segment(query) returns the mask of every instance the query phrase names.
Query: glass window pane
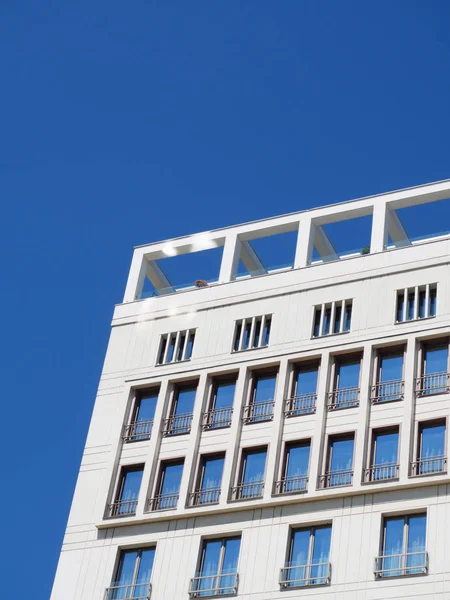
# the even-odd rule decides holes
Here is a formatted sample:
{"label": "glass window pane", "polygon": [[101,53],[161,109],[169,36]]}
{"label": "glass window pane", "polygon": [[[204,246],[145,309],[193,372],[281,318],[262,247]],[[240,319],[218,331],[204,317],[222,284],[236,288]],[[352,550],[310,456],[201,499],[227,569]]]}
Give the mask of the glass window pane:
{"label": "glass window pane", "polygon": [[340,389],[359,386],[360,362],[359,360],[357,361],[341,363],[338,366],[337,389]]}
{"label": "glass window pane", "polygon": [[340,303],[338,304],[340,305],[336,305],[335,310],[335,316],[334,329],[334,333],[339,333],[340,331],[341,321],[342,311],[342,307]]}
{"label": "glass window pane", "polygon": [[247,483],[258,482],[263,481],[264,477],[265,466],[266,458],[266,450],[262,450],[258,451],[254,451],[250,453],[246,454],[245,468],[243,475],[243,483]]}
{"label": "glass window pane", "polygon": [[175,415],[189,414],[193,412],[194,402],[195,402],[196,390],[195,388],[183,388],[178,390],[176,403],[175,410]]}
{"label": "glass window pane", "polygon": [[328,335],[330,332],[331,309],[332,308],[326,308],[325,310],[323,326],[323,335]]}
{"label": "glass window pane", "polygon": [[413,291],[408,293],[407,308],[407,319],[410,320],[414,319],[415,301],[415,292]]}
{"label": "glass window pane", "polygon": [[201,570],[201,575],[205,576],[208,575],[215,575],[218,573],[222,544],[221,540],[209,540],[204,543],[204,548],[202,565]]}
{"label": "glass window pane", "polygon": [[420,291],[419,294],[419,309],[418,314],[419,318],[424,318],[426,313],[426,309],[425,311],[426,305],[425,301],[426,297],[426,292],[424,291]]}
{"label": "glass window pane", "polygon": [[352,309],[352,305],[347,305],[345,310],[343,331],[350,331],[351,323]]}
{"label": "glass window pane", "polygon": [[430,457],[443,456],[445,455],[445,424],[423,424],[421,427],[420,459],[425,459]]}
{"label": "glass window pane", "polygon": [[314,541],[312,560],[313,564],[321,563],[325,563],[329,561],[330,546],[331,540],[331,526],[316,528],[315,532]]}
{"label": "glass window pane", "polygon": [[354,439],[336,439],[331,441],[331,457],[330,470],[331,472],[349,470],[352,468],[353,458],[353,451]]}
{"label": "glass window pane", "polygon": [[287,457],[286,477],[296,477],[308,474],[309,457],[310,453],[310,444],[305,444],[303,445],[289,447]]}
{"label": "glass window pane", "polygon": [[159,393],[155,392],[141,397],[138,406],[135,419],[137,422],[153,420]]}
{"label": "glass window pane", "polygon": [[270,334],[271,326],[271,319],[267,318],[265,321],[264,329],[263,334],[263,338],[262,345],[266,347],[269,343]]}
{"label": "glass window pane", "polygon": [[448,345],[439,347],[429,348],[425,348],[425,374],[428,374],[442,372],[447,372],[448,356]]}
{"label": "glass window pane", "polygon": [[170,494],[174,494],[178,493],[180,485],[183,468],[183,464],[169,464],[164,467],[162,484],[161,493],[163,495]]}
{"label": "glass window pane", "polygon": [[382,355],[380,358],[380,382],[385,382],[395,380],[401,380],[403,371],[403,352],[402,354]]}
{"label": "glass window pane", "polygon": [[437,297],[437,290],[435,289],[430,289],[429,304],[429,316],[434,316],[436,315]]}
{"label": "glass window pane", "polygon": [[223,564],[222,569],[222,573],[226,574],[233,573],[237,572],[240,548],[240,538],[232,538],[225,541],[225,547]]}
{"label": "glass window pane", "polygon": [[403,320],[404,300],[404,293],[399,293],[397,297],[397,321],[402,322]]}
{"label": "glass window pane", "polygon": [[115,582],[113,582],[113,585],[121,586],[122,585],[129,585],[133,583],[133,579],[135,568],[136,561],[138,552],[134,550],[128,551],[122,551],[121,557],[119,565],[118,572]]}
{"label": "glass window pane", "polygon": [[399,518],[390,518],[385,520],[384,555],[395,555],[403,553],[404,517]]}
{"label": "glass window pane", "polygon": [[242,329],[242,324],[238,324],[236,328],[236,332],[235,336],[234,347],[233,346],[234,351],[238,351],[239,347],[240,338]]}
{"label": "glass window pane", "polygon": [[408,537],[407,544],[407,553],[423,552],[425,549],[426,521],[426,515],[414,515],[409,517]]}
{"label": "glass window pane", "polygon": [[234,397],[236,384],[233,382],[229,383],[218,383],[216,389],[214,407],[216,409],[225,408],[229,408],[233,406]]}
{"label": "glass window pane", "polygon": [[320,334],[320,323],[321,309],[319,308],[315,310],[314,329],[314,334],[313,332],[314,337],[318,337]]}
{"label": "glass window pane", "polygon": [[384,432],[375,434],[375,448],[374,465],[392,464],[396,464],[398,453],[398,432]]}
{"label": "glass window pane", "polygon": [[276,376],[270,375],[272,376],[258,376],[255,384],[254,403],[271,401],[274,399],[276,382]]}
{"label": "glass window pane", "polygon": [[303,529],[301,530],[294,530],[292,535],[292,539],[291,554],[290,561],[292,565],[301,566],[308,564],[309,558],[309,548],[311,533],[310,529]]}
{"label": "glass window pane", "polygon": [[124,477],[121,496],[120,500],[133,500],[138,498],[141,482],[143,470],[136,470],[134,471],[129,471],[125,472]]}
{"label": "glass window pane", "polygon": [[141,584],[150,582],[154,559],[155,551],[154,547],[153,548],[145,549],[141,552],[139,567],[136,580],[136,583]]}
{"label": "glass window pane", "polygon": [[242,346],[242,350],[250,348],[249,347],[250,340],[251,326],[251,319],[250,321],[246,321],[244,333]]}
{"label": "glass window pane", "polygon": [[192,355],[194,341],[195,339],[195,334],[193,333],[192,332],[189,336],[188,342],[187,343],[186,356],[186,360],[190,359]]}
{"label": "glass window pane", "polygon": [[220,488],[222,477],[224,458],[222,457],[216,457],[214,458],[205,458],[203,465],[203,475],[201,485],[201,490],[209,489]]}
{"label": "glass window pane", "polygon": [[296,385],[296,395],[299,396],[300,395],[316,393],[317,389],[318,373],[318,367],[314,365],[314,367],[302,369],[297,372]]}

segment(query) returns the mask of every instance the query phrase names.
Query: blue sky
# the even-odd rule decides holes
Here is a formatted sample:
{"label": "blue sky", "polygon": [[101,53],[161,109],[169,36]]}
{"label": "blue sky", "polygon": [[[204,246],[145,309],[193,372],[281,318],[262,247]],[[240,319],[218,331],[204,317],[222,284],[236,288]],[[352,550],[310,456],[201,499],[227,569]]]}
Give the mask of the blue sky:
{"label": "blue sky", "polygon": [[[31,584],[34,600],[48,600],[106,346],[114,303],[121,301],[134,245],[450,177],[449,149],[450,41],[448,34],[450,7],[446,0],[362,3],[354,1],[287,0],[163,2],[136,0],[126,3],[115,0],[15,2],[4,0],[0,8],[0,196],[2,203],[0,246],[2,259],[1,298],[3,321],[1,340],[3,446],[9,455],[3,464],[2,533],[3,597],[28,600]],[[436,227],[424,217],[411,223]],[[438,229],[448,229],[448,210]]]}

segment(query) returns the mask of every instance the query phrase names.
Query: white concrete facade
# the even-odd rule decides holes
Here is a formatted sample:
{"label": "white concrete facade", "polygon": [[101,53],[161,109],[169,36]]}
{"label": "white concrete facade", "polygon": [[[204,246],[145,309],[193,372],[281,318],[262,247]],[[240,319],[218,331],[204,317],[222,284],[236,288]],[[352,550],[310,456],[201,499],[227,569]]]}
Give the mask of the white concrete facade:
{"label": "white concrete facade", "polygon": [[[52,600],[101,600],[114,580],[121,550],[155,546],[151,583],[151,600],[188,599],[190,580],[198,572],[202,542],[216,537],[241,536],[236,598],[258,600],[325,597],[331,600],[371,600],[387,598],[450,599],[450,480],[447,470],[449,435],[445,436],[445,469],[421,476],[412,471],[418,450],[419,424],[439,419],[448,425],[450,395],[447,389],[427,394],[417,393],[426,342],[450,342],[450,236],[444,235],[416,243],[409,240],[395,209],[450,198],[450,180],[135,248],[123,303],[115,307],[109,344],[53,588]],[[384,518],[426,513],[427,572],[377,578],[374,574],[375,559],[381,551]],[[331,524],[330,579],[325,584],[283,589],[278,579],[289,557],[290,529]],[[156,262],[160,258],[220,246],[224,247],[218,283],[176,292]],[[371,252],[340,259],[322,228],[324,224],[372,214]],[[261,236],[299,230],[293,268],[267,273],[248,242]],[[281,479],[286,443],[310,439],[310,455],[305,492],[275,495],[273,483]],[[330,435],[355,434],[351,485],[322,488],[321,482],[327,466]],[[402,399],[391,402],[372,402],[380,350],[403,349]],[[368,482],[374,430],[397,426],[399,443],[396,477]],[[284,410],[292,391],[295,368],[310,361],[320,364],[315,412],[287,417]],[[239,483],[242,450],[263,446],[267,448],[262,498],[233,500],[230,490]],[[357,406],[327,410],[337,361],[348,355],[361,357]],[[200,456],[222,452],[225,456],[218,503],[190,507],[188,497],[196,488]],[[220,429],[204,430],[202,424],[216,377],[232,375],[236,382],[231,425]],[[277,379],[271,420],[243,424],[243,409],[249,404],[254,373],[275,369]],[[177,386],[191,382],[197,384],[190,434],[165,436],[162,432]],[[161,461],[184,459],[177,507],[166,511],[150,510],[149,499],[155,496]],[[158,396],[150,439],[129,443],[123,439],[124,429],[131,423],[136,394],[143,390],[157,390]],[[436,284],[436,314],[397,323],[397,292]],[[110,517],[107,507],[115,501],[121,468],[143,464],[143,473],[135,514]],[[351,299],[352,309],[350,330],[314,338],[314,307]],[[239,352],[232,352],[236,321],[271,314],[270,336],[268,345]],[[195,340],[190,359],[157,365],[162,335],[195,330]],[[159,295],[141,299],[144,277],[148,277]],[[236,277],[239,257],[254,276]],[[311,261],[313,245],[322,259]]]}

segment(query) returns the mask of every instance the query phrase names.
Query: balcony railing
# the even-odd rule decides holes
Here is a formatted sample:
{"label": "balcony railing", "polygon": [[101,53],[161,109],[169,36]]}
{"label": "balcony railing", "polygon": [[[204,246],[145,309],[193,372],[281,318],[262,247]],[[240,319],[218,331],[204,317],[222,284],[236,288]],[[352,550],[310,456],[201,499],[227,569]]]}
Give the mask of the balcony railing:
{"label": "balcony railing", "polygon": [[323,489],[324,488],[341,487],[348,486],[352,485],[353,474],[353,470],[343,470],[341,471],[335,471],[329,472],[324,474],[319,477],[319,488]]}
{"label": "balcony railing", "polygon": [[179,495],[179,493],[172,494],[164,494],[156,496],[148,500],[148,511],[161,511],[175,509],[177,506]]}
{"label": "balcony railing", "polygon": [[140,583],[138,584],[132,584],[126,585],[114,584],[105,590],[104,600],[150,600],[151,596],[151,583]]}
{"label": "balcony railing", "polygon": [[218,504],[220,495],[221,488],[211,488],[209,489],[204,489],[193,492],[189,494],[188,501],[188,506],[197,506],[201,505]]}
{"label": "balcony railing", "polygon": [[174,415],[164,420],[163,424],[163,428],[162,432],[164,436],[170,436],[186,434],[190,433],[193,415],[191,412],[186,414]]}
{"label": "balcony railing", "polygon": [[404,381],[400,380],[390,380],[392,381],[380,382],[371,387],[371,392],[370,399],[373,404],[395,401],[404,399]]}
{"label": "balcony railing", "polygon": [[416,378],[416,396],[423,396],[441,394],[450,392],[450,374],[446,372],[438,372],[429,374]]}
{"label": "balcony railing", "polygon": [[231,500],[238,500],[260,498],[263,496],[264,482],[260,480],[259,482],[245,483],[240,484],[231,488]]}
{"label": "balcony railing", "polygon": [[390,480],[397,479],[399,474],[399,466],[395,463],[390,463],[386,464],[380,465],[375,465],[365,470],[365,482],[377,482]]}
{"label": "balcony railing", "polygon": [[207,597],[233,595],[237,594],[239,579],[238,573],[223,574],[209,575],[197,575],[190,580],[189,593],[190,598]]}
{"label": "balcony railing", "polygon": [[120,500],[110,504],[108,507],[108,517],[125,516],[130,516],[135,514],[138,501],[136,497],[135,499],[125,500]]}
{"label": "balcony railing", "polygon": [[337,389],[333,391],[328,393],[328,400],[327,407],[329,411],[335,410],[355,407],[359,406],[359,393],[360,391],[358,387],[350,387],[348,388]]}
{"label": "balcony railing", "polygon": [[297,476],[286,477],[280,480],[275,482],[274,489],[274,493],[275,495],[295,493],[306,492],[308,483],[308,475],[301,475]]}
{"label": "balcony railing", "polygon": [[308,414],[313,414],[316,412],[317,396],[317,393],[303,394],[286,399],[285,414],[286,417],[291,417]]}
{"label": "balcony railing", "polygon": [[323,562],[319,563],[314,563],[299,565],[290,563],[281,569],[279,582],[281,589],[320,585],[329,585],[331,577],[331,564],[327,562]]}
{"label": "balcony railing", "polygon": [[401,554],[383,554],[375,558],[375,566],[374,573],[377,578],[395,577],[425,574],[428,572],[428,553],[424,551]]}
{"label": "balcony railing", "polygon": [[230,427],[232,419],[233,409],[232,407],[228,407],[224,408],[213,409],[203,413],[202,422],[202,426],[203,430],[217,429],[221,428]]}
{"label": "balcony railing", "polygon": [[411,463],[411,476],[418,476],[438,474],[447,473],[447,460],[446,456],[437,456],[435,457],[431,457],[420,459],[416,461]]}
{"label": "balcony railing", "polygon": [[252,423],[270,421],[273,419],[273,413],[274,401],[268,401],[266,402],[255,402],[248,405],[244,406],[243,411],[243,415],[242,419],[244,424],[248,424]]}
{"label": "balcony railing", "polygon": [[146,440],[150,439],[153,424],[153,420],[149,420],[145,421],[139,421],[131,423],[125,426],[124,431],[123,438],[125,442],[137,441]]}

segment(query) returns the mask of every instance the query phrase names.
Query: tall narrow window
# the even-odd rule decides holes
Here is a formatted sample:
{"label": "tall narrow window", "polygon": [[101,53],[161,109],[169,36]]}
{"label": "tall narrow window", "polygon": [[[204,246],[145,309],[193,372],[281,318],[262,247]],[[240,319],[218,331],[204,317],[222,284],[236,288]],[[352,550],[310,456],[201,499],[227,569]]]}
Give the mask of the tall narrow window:
{"label": "tall narrow window", "polygon": [[258,498],[263,496],[265,467],[266,462],[267,448],[248,449],[243,451],[242,456],[238,482],[238,485],[232,488],[231,500]]}
{"label": "tall narrow window", "polygon": [[337,357],[334,364],[334,384],[333,389],[328,395],[328,410],[332,410],[356,407],[359,405],[359,388],[360,374],[361,356],[355,357]]}
{"label": "tall narrow window", "polygon": [[190,504],[193,506],[209,504],[215,504],[219,502],[224,461],[225,454],[215,454],[201,456],[199,472],[197,480],[196,490],[190,494]]}
{"label": "tall narrow window", "polygon": [[416,383],[416,394],[419,396],[425,396],[437,394],[448,393],[450,390],[449,369],[448,365],[449,355],[449,347],[447,339],[444,343],[427,343],[423,345],[422,352],[423,357],[422,364],[422,376],[418,377]]}
{"label": "tall narrow window", "polygon": [[156,406],[158,398],[158,390],[137,392],[131,416],[130,423],[125,426],[124,439],[125,442],[148,440],[151,434]]}
{"label": "tall narrow window", "polygon": [[426,549],[426,514],[415,514],[407,516],[385,518],[380,553],[376,560],[375,575],[379,578],[425,574],[428,570],[428,559]]}
{"label": "tall narrow window", "polygon": [[130,466],[122,467],[120,474],[114,502],[109,507],[109,516],[116,516],[135,515],[143,472],[143,465],[134,465]]}
{"label": "tall narrow window", "polygon": [[294,371],[294,380],[292,394],[286,401],[285,416],[290,417],[307,414],[315,413],[317,400],[317,388],[319,367],[319,363],[305,363],[304,365],[300,364]]}
{"label": "tall narrow window", "polygon": [[149,505],[150,510],[154,511],[175,509],[177,505],[179,496],[179,492],[184,463],[184,460],[178,460],[174,461],[168,461],[161,464],[155,497],[150,500]]}
{"label": "tall narrow window", "polygon": [[344,333],[350,331],[351,326],[352,306],[352,300],[348,299],[315,306],[314,312],[313,337],[320,337],[335,334]]}
{"label": "tall narrow window", "polygon": [[309,462],[310,452],[310,440],[299,442],[293,442],[286,444],[282,472],[282,477],[279,481],[275,482],[275,494],[286,494],[307,491]]}
{"label": "tall narrow window", "polygon": [[228,538],[205,540],[203,543],[199,563],[199,567],[195,577],[191,579],[189,593],[191,598],[204,597],[227,596],[236,594],[238,586],[238,565],[240,549],[240,542],[241,538],[237,536]]}
{"label": "tall narrow window", "polygon": [[192,421],[194,404],[196,395],[196,385],[194,386],[179,386],[175,388],[169,417],[164,421],[163,428],[163,434],[166,436],[180,435],[190,433]]}
{"label": "tall narrow window", "polygon": [[236,322],[233,342],[233,351],[235,352],[265,347],[269,344],[270,331],[271,327],[272,315],[261,315],[263,316],[252,317],[240,320]]}
{"label": "tall narrow window", "polygon": [[444,418],[436,421],[431,421],[420,423],[418,429],[417,452],[417,459],[411,464],[411,476],[426,475],[445,473],[447,470],[447,462],[445,444],[446,446],[446,422]]}
{"label": "tall narrow window", "polygon": [[327,461],[327,466],[325,474],[320,477],[320,482],[322,488],[347,486],[352,484],[353,474],[353,461],[354,439],[354,433],[332,436],[330,436],[328,444]]}
{"label": "tall narrow window", "polygon": [[273,414],[274,400],[277,376],[276,373],[258,373],[253,376],[251,392],[248,405],[244,406],[243,419],[243,423],[255,423],[273,420]]}
{"label": "tall narrow window", "polygon": [[195,335],[195,330],[185,330],[166,334],[161,336],[158,354],[157,364],[160,365],[183,361],[191,359]]}
{"label": "tall narrow window", "polygon": [[396,427],[387,429],[375,430],[372,437],[372,445],[370,461],[370,465],[366,472],[366,481],[384,481],[398,478],[398,447],[399,429]]}
{"label": "tall narrow window", "polygon": [[379,351],[376,358],[376,380],[371,390],[371,399],[372,403],[379,403],[399,400],[403,400],[404,394],[403,367],[404,361],[404,348],[391,350],[388,349]]}
{"label": "tall narrow window", "polygon": [[397,291],[396,316],[397,323],[432,317],[436,316],[437,294],[437,284],[427,284],[425,285],[402,289]]}
{"label": "tall narrow window", "polygon": [[211,397],[208,410],[203,415],[203,430],[213,429],[217,429],[231,426],[234,399],[236,384],[236,378],[231,379],[218,379],[213,384]]}
{"label": "tall narrow window", "polygon": [[106,591],[105,600],[116,600],[120,599],[139,600],[144,600],[150,598],[151,587],[150,583],[154,560],[155,548],[152,547],[133,550],[121,550],[117,570],[111,585]]}
{"label": "tall narrow window", "polygon": [[285,566],[281,571],[280,584],[281,588],[291,588],[315,585],[325,585],[330,583],[331,567],[329,563],[330,548],[331,542],[331,525],[325,525],[316,527],[297,529],[292,530],[288,554],[288,560]]}

